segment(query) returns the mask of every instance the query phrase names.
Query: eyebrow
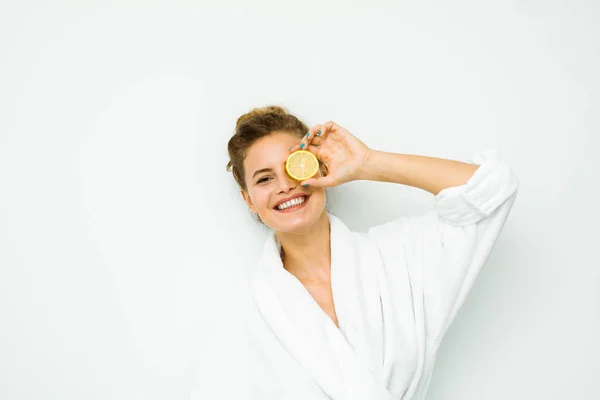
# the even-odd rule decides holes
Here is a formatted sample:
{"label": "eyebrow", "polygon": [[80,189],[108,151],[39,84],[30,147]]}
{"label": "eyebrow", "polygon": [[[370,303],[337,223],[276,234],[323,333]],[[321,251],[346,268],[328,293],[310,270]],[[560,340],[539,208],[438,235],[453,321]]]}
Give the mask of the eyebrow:
{"label": "eyebrow", "polygon": [[255,176],[261,173],[266,172],[271,172],[272,170],[272,168],[265,168],[257,170],[256,170],[253,175],[253,180]]}

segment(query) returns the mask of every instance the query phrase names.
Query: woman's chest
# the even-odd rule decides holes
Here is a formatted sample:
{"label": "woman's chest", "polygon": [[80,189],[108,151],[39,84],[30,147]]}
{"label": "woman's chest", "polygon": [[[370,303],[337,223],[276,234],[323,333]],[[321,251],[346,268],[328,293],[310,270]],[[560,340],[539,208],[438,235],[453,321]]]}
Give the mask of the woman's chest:
{"label": "woman's chest", "polygon": [[338,322],[337,315],[334,304],[331,284],[331,280],[328,278],[317,278],[313,279],[300,279],[300,281],[314,300],[329,317],[333,321],[336,326],[338,326]]}

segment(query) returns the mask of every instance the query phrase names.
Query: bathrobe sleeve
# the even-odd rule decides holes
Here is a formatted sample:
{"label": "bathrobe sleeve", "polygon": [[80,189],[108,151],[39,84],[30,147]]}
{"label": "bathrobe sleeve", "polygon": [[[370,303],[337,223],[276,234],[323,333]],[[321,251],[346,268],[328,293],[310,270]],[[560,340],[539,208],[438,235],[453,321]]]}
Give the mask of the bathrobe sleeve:
{"label": "bathrobe sleeve", "polygon": [[[497,148],[474,153],[470,161],[480,166],[466,184],[444,189],[435,196],[435,207],[423,215],[400,218],[370,229],[367,234],[378,246],[390,279],[404,280],[407,272],[416,318],[421,316],[427,342],[436,348],[464,301],[492,250],[514,203],[519,184],[517,177],[501,156]],[[403,290],[404,286],[390,282],[390,290]]]}

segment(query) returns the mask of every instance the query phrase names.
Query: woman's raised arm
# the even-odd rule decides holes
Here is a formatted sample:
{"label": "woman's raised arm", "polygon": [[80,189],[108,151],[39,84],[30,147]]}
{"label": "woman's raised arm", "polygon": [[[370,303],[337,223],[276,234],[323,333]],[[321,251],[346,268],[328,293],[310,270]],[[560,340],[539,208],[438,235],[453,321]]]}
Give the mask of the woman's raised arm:
{"label": "woman's raised arm", "polygon": [[321,162],[325,164],[328,172],[326,176],[307,179],[301,184],[317,187],[329,187],[356,180],[369,180],[398,183],[423,189],[436,195],[444,189],[465,184],[477,169],[477,165],[452,160],[416,155],[400,154],[373,150],[344,128],[332,121],[312,127],[298,145],[291,147],[290,151],[304,149],[313,152]]}
{"label": "woman's raised arm", "polygon": [[404,184],[425,190],[435,195],[447,188],[465,184],[479,167],[478,165],[446,159],[425,156],[393,153],[371,150],[358,175],[358,179]]}

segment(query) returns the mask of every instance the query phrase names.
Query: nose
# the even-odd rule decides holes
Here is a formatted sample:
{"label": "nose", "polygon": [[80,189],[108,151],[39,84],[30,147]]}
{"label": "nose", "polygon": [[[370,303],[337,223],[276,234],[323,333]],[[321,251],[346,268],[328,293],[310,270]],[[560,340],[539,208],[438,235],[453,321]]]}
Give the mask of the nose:
{"label": "nose", "polygon": [[284,172],[283,171],[282,176],[279,180],[278,188],[278,194],[289,192],[297,187],[298,184],[299,183],[287,175],[288,174]]}

